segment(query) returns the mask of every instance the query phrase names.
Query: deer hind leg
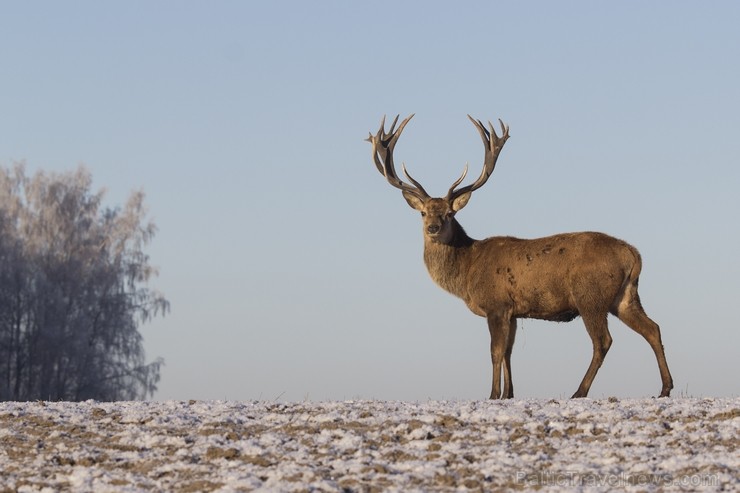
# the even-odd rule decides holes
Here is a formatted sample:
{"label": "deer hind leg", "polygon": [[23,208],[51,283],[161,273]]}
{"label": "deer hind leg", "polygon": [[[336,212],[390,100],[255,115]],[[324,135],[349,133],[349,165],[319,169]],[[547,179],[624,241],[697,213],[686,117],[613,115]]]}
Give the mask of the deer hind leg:
{"label": "deer hind leg", "polygon": [[615,315],[629,327],[636,332],[644,337],[653,350],[656,357],[660,372],[662,383],[662,387],[660,397],[668,397],[673,386],[673,381],[667,363],[662,343],[660,329],[657,323],[650,319],[645,312],[640,302],[635,283],[627,286],[623,299],[618,306]]}
{"label": "deer hind leg", "polygon": [[[507,351],[509,347],[509,337],[511,326],[510,319],[498,314],[492,314],[487,317],[488,324],[491,337],[491,355],[493,370],[493,375],[492,390],[490,395],[490,399],[496,399],[508,397],[509,392],[513,395],[513,389],[511,385],[510,372],[510,366],[506,357]],[[501,394],[501,382],[502,368],[504,372],[505,386],[504,384],[505,395]],[[507,362],[506,368],[504,365],[505,359]]]}
{"label": "deer hind leg", "polygon": [[612,343],[612,339],[608,330],[607,317],[607,313],[591,314],[582,314],[583,320],[593,345],[593,353],[592,360],[586,373],[576,392],[573,394],[572,398],[586,397],[587,396],[593,381]]}

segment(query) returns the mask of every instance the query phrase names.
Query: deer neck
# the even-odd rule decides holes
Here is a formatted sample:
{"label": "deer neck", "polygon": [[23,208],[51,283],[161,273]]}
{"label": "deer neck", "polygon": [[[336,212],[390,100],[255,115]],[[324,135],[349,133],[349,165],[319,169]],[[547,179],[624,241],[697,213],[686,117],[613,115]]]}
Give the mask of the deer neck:
{"label": "deer neck", "polygon": [[472,247],[476,241],[467,235],[460,224],[453,217],[451,226],[453,229],[449,239],[443,242],[433,240],[425,236],[424,251],[424,261],[430,275],[436,284],[453,295],[464,298],[466,291],[466,279]]}

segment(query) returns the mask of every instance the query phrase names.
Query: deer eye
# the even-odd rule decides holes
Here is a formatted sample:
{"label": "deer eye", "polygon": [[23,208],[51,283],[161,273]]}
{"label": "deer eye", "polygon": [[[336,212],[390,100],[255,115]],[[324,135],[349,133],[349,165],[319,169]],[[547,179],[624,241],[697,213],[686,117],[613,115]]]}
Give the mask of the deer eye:
{"label": "deer eye", "polygon": [[425,217],[426,216],[426,212],[422,211],[421,214],[422,217]]}

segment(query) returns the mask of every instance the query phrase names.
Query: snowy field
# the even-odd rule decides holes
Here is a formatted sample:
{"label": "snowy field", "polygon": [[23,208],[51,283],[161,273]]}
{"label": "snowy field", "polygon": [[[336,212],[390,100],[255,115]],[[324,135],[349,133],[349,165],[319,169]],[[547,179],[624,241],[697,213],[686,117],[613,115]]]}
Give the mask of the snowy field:
{"label": "snowy field", "polygon": [[254,491],[506,491],[510,490],[569,491],[604,491],[617,488],[629,491],[740,491],[740,399],[611,399],[420,402],[416,403],[372,401],[278,403],[203,401],[179,402],[58,403],[54,402],[0,403],[0,491]]}

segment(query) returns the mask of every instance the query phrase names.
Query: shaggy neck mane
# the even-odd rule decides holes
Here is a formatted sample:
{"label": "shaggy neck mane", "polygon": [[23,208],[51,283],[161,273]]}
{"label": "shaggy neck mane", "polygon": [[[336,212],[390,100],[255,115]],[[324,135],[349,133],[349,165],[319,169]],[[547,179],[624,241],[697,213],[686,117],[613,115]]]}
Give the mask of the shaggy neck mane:
{"label": "shaggy neck mane", "polygon": [[451,237],[447,243],[435,242],[425,236],[424,259],[428,271],[433,280],[441,287],[455,296],[463,297],[471,247],[476,241],[468,236],[460,224],[453,218],[451,223],[452,233]]}

